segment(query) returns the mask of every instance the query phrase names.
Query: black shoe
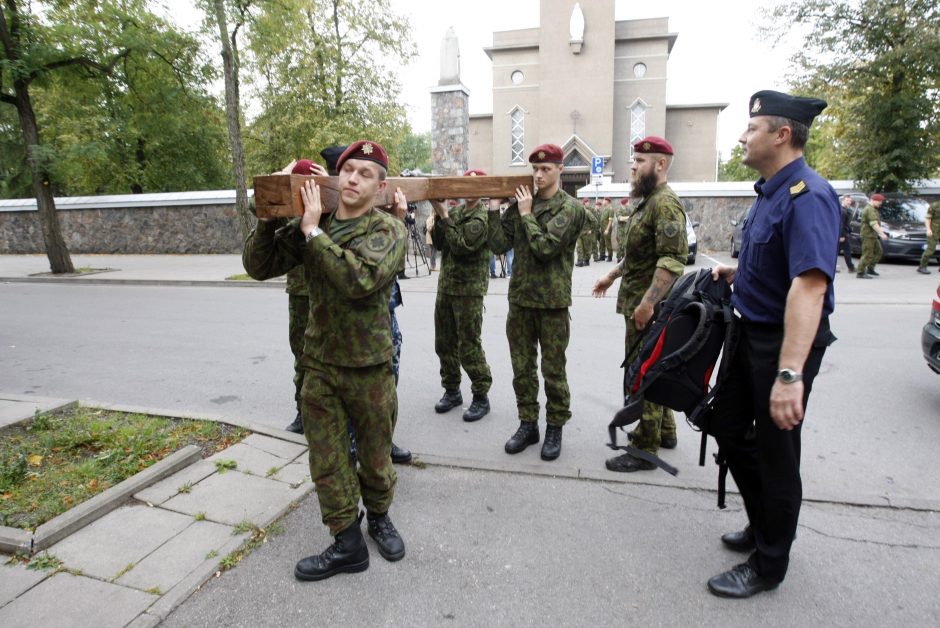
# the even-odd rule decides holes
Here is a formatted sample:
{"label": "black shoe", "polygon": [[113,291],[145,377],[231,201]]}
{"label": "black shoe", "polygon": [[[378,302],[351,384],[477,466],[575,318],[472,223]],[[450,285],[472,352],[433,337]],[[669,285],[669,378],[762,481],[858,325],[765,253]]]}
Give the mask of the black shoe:
{"label": "black shoe", "polygon": [[302,559],[296,564],[294,574],[297,579],[307,581],[323,580],[339,573],[353,573],[365,571],[369,565],[369,553],[360,529],[361,512],[355,523],[345,530],[336,535],[334,542],[323,553]]}
{"label": "black shoe", "polygon": [[[677,437],[664,437],[660,436],[660,447],[667,449],[675,449],[677,445]],[[629,441],[633,442],[634,438],[635,430],[632,430],[627,433],[627,437]]]}
{"label": "black shoe", "polygon": [[563,426],[557,425],[547,425],[546,430],[545,437],[541,451],[541,459],[548,461],[555,460],[560,456],[562,444],[562,436]]}
{"label": "black shoe", "polygon": [[921,274],[925,274],[929,276],[930,272],[926,267],[922,266],[917,268],[917,272]]}
{"label": "black shoe", "polygon": [[608,470],[619,472],[634,472],[644,470],[653,470],[657,466],[648,461],[635,457],[628,453],[622,455],[606,460],[605,465]]}
{"label": "black shoe", "polygon": [[486,395],[474,395],[472,403],[462,417],[465,422],[473,422],[481,419],[490,412],[490,406],[488,398]]}
{"label": "black shoe", "polygon": [[871,268],[867,270],[867,273],[872,276],[877,277],[881,275],[872,268]]}
{"label": "black shoe", "polygon": [[497,278],[497,275],[495,273],[491,272],[490,275],[491,278]]}
{"label": "black shoe", "polygon": [[858,272],[856,275],[857,278],[868,279],[874,278],[871,275],[866,272]]}
{"label": "black shoe", "polygon": [[586,259],[585,261],[584,259],[584,266],[589,266],[591,261],[590,259]]}
{"label": "black shoe", "polygon": [[398,273],[397,278],[400,280],[406,280],[410,278],[406,275],[405,271],[400,271],[402,272]]}
{"label": "black shoe", "polygon": [[754,534],[749,524],[743,530],[727,533],[721,536],[721,541],[730,549],[741,552],[749,552],[754,550],[756,546]]}
{"label": "black shoe", "polygon": [[612,260],[612,255],[608,255],[606,258],[606,261],[611,262]]}
{"label": "black shoe", "polygon": [[763,578],[747,563],[742,563],[723,573],[713,577],[708,582],[708,588],[711,593],[717,596],[735,598],[748,598],[758,593],[778,588],[779,583]]}
{"label": "black shoe", "polygon": [[857,272],[855,266],[850,266],[852,267],[847,267],[848,271],[851,272]]}
{"label": "black shoe", "polygon": [[392,443],[391,450],[391,459],[394,464],[408,464],[412,459],[412,454],[409,450],[398,447],[396,444]]}
{"label": "black shoe", "polygon": [[539,429],[536,421],[521,421],[519,427],[513,436],[505,443],[505,453],[514,454],[524,451],[530,445],[538,443],[540,439]]}
{"label": "black shoe", "polygon": [[303,434],[304,430],[303,431],[302,415],[299,411],[296,416],[292,423],[288,425],[285,429],[287,431],[298,434]]}
{"label": "black shoe", "polygon": [[578,259],[575,264],[576,267],[582,267],[583,265],[582,260]]}
{"label": "black shoe", "polygon": [[435,411],[438,413],[443,413],[447,412],[455,407],[462,405],[462,396],[460,390],[446,390],[443,396],[435,406]]}
{"label": "black shoe", "polygon": [[376,541],[380,554],[387,560],[391,562],[397,561],[404,557],[405,553],[405,549],[404,542],[386,513],[382,514],[377,514],[369,513],[367,517],[367,524],[369,536]]}

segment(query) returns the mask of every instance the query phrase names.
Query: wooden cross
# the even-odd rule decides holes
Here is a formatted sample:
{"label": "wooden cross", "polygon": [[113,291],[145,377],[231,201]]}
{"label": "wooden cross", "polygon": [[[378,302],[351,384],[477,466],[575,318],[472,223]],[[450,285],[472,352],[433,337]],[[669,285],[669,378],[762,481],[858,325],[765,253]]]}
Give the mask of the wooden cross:
{"label": "wooden cross", "polygon": [[[533,188],[532,175],[517,176],[417,177],[392,177],[387,179],[388,184],[383,193],[377,194],[372,206],[391,206],[394,202],[394,191],[400,187],[409,202],[436,199],[487,198],[509,198],[514,196],[517,188],[523,185]],[[256,215],[260,218],[303,216],[303,206],[300,190],[306,180],[313,179],[320,187],[321,203],[325,212],[334,211],[339,205],[339,177],[300,175],[279,175],[255,176],[253,181]]]}

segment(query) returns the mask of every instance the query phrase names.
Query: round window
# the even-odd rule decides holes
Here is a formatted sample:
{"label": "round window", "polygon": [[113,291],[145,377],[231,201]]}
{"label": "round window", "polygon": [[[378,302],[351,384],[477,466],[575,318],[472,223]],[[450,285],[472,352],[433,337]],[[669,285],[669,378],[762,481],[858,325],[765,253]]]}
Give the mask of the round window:
{"label": "round window", "polygon": [[511,79],[512,83],[517,85],[521,84],[524,80],[524,75],[522,71],[517,70],[511,73]]}
{"label": "round window", "polygon": [[634,65],[633,70],[634,76],[637,78],[643,78],[646,74],[647,70],[647,66],[643,63],[638,63]]}

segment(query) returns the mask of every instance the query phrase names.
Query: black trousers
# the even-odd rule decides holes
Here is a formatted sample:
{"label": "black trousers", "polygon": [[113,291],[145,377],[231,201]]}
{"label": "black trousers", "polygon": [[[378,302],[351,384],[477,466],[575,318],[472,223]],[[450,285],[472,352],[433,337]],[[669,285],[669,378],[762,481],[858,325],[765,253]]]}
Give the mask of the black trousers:
{"label": "black trousers", "polygon": [[851,251],[850,234],[843,234],[844,239],[845,240],[839,243],[839,250],[843,257],[847,267],[850,271],[854,270],[854,266]]}
{"label": "black trousers", "polygon": [[[709,418],[709,431],[716,439],[742,497],[756,541],[756,549],[747,562],[762,576],[776,582],[783,581],[788,567],[790,547],[796,531],[802,498],[802,487],[800,473],[801,425],[789,431],[779,429],[770,418],[770,392],[775,380],[783,334],[783,326],[752,323],[741,320],[738,346]],[[834,339],[829,329],[828,319],[823,319],[812,349],[803,368],[804,410],[826,348]]]}

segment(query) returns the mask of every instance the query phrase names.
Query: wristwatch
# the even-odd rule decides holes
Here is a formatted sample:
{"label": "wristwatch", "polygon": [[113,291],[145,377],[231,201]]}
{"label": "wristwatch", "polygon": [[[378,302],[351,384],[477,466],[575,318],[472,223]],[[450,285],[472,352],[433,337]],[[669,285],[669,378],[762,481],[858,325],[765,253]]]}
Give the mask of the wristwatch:
{"label": "wristwatch", "polygon": [[776,378],[785,384],[790,384],[802,381],[802,374],[790,369],[779,369]]}
{"label": "wristwatch", "polygon": [[312,229],[305,237],[305,242],[309,243],[312,239],[319,235],[323,233],[322,229],[317,226]]}

